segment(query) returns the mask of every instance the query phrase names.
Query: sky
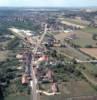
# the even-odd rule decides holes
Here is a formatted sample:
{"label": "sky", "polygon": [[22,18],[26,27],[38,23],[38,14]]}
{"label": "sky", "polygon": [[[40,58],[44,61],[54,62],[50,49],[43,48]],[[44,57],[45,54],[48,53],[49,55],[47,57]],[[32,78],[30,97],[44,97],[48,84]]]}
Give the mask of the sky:
{"label": "sky", "polygon": [[7,7],[5,6],[10,7],[97,7],[97,0],[0,0],[0,7],[4,7],[2,6]]}

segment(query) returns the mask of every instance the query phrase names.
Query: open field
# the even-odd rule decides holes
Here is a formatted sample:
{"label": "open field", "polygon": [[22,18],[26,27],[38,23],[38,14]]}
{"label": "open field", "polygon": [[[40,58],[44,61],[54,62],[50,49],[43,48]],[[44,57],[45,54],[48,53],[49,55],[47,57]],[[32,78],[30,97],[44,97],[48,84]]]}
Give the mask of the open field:
{"label": "open field", "polygon": [[[61,84],[59,84],[59,87],[61,91],[60,90],[61,94],[60,95],[50,96],[40,95],[40,100],[65,100],[65,98],[76,97],[76,96],[81,98],[81,96],[87,96],[85,97],[90,96],[97,95],[97,91],[90,86],[90,84],[83,80],[79,81],[74,81],[72,80],[68,82],[64,82]],[[26,95],[19,95],[15,96],[10,96],[4,100],[14,100],[12,99],[17,100],[25,100],[30,99],[30,96]],[[77,100],[79,100],[78,98]]]}
{"label": "open field", "polygon": [[96,47],[97,47],[96,42],[97,44],[97,41],[95,40],[93,40],[92,36],[94,35],[91,33],[85,32],[81,30],[76,30],[78,31],[74,31],[69,33],[61,33],[54,35],[56,39],[60,40],[58,39],[62,40],[61,41],[68,37],[71,37],[72,34],[75,34],[76,38],[69,41],[72,43],[76,45],[78,45],[82,47],[85,47],[89,45]]}
{"label": "open field", "polygon": [[[72,40],[73,43],[82,47],[85,47],[87,45],[95,45],[93,46],[97,47],[96,42],[97,44],[97,41],[93,40],[92,38],[93,34],[96,34],[97,32],[97,28],[92,27],[88,27],[89,22],[87,21],[75,19],[65,18],[60,19],[64,22],[62,23],[69,23],[70,24],[71,23],[72,24],[84,26],[85,28],[82,29],[74,32],[78,38],[79,39]],[[66,36],[70,35],[70,33],[67,35],[68,34],[63,35],[66,37]]]}
{"label": "open field", "polygon": [[7,59],[9,51],[0,51],[0,61],[3,61]]}
{"label": "open field", "polygon": [[[61,95],[49,96],[50,97],[43,95],[41,95],[41,100],[68,100],[66,98],[74,97],[78,96],[76,97],[87,96],[85,97],[92,95],[97,95],[97,94],[96,90],[92,88],[89,84],[90,83],[88,83],[83,80],[79,81],[75,81],[65,82],[61,84],[63,85],[60,85],[61,93]],[[79,100],[81,99],[76,99]]]}
{"label": "open field", "polygon": [[55,35],[53,36],[58,40],[64,41],[64,39],[72,34],[73,33],[67,33],[63,32]]}
{"label": "open field", "polygon": [[[70,58],[74,57],[72,58],[77,58],[82,60],[86,60],[90,58],[89,57],[81,53],[75,49],[69,46],[65,47],[67,48],[54,48],[59,52],[60,52],[65,56],[66,55],[70,56]],[[88,44],[90,42],[91,44],[91,42],[92,41],[92,44],[93,43],[96,41],[93,41],[92,40],[91,38],[91,41],[90,40],[87,39],[92,37],[91,36],[92,35],[88,34],[89,36],[87,37],[86,33],[85,35],[84,32],[80,32],[79,34],[79,31],[75,33],[77,36],[78,38],[80,35],[80,38],[73,40],[70,41],[76,44],[85,45],[85,43]],[[64,42],[64,38],[65,38],[73,33],[59,33],[61,34],[54,35],[57,40],[60,40]],[[83,37],[83,35],[84,35],[84,36]]]}
{"label": "open field", "polygon": [[71,43],[78,45],[82,47],[87,47],[85,46],[89,45],[97,47],[96,42],[97,44],[97,41],[92,39],[92,34],[86,32],[80,31],[76,31],[74,32],[76,35],[77,39],[75,39],[71,40]]}
{"label": "open field", "polygon": [[85,26],[89,24],[89,22],[84,20],[75,19],[67,18],[62,18],[63,21],[67,21],[74,24],[81,25]]}
{"label": "open field", "polygon": [[93,33],[97,34],[97,28],[91,27],[87,27],[81,30],[84,32],[90,33],[95,34]]}
{"label": "open field", "polygon": [[71,49],[67,47],[68,48],[56,48],[60,51],[59,52],[63,53],[64,57],[65,55],[65,54],[71,57],[72,58],[77,58],[81,60],[85,60],[89,59],[89,57],[81,53],[73,48],[71,48]]}
{"label": "open field", "polygon": [[10,96],[4,99],[7,100],[30,100],[30,96],[24,95],[19,95],[15,96]]}
{"label": "open field", "polygon": [[93,57],[97,58],[97,48],[80,48],[81,51]]}
{"label": "open field", "polygon": [[96,74],[97,72],[97,65],[95,64],[88,63],[85,63],[82,65],[86,68],[87,72],[88,72],[92,74]]}
{"label": "open field", "polygon": [[65,21],[61,21],[61,23],[69,26],[74,26],[78,27],[82,29],[86,27],[85,26],[77,24],[71,23],[73,22]]}
{"label": "open field", "polygon": [[53,36],[58,40],[61,39],[61,40],[65,40],[64,39],[67,35],[64,33],[60,33]]}

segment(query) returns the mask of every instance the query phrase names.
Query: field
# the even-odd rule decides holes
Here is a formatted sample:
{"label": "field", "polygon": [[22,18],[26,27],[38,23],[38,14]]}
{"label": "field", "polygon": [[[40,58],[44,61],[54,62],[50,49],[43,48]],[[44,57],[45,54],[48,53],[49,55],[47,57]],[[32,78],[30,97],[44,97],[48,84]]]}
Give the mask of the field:
{"label": "field", "polygon": [[81,30],[77,30],[75,31],[74,31],[70,33],[64,33],[66,32],[57,34],[56,33],[55,38],[58,39],[63,40],[68,37],[71,37],[72,34],[75,34],[76,38],[69,41],[72,43],[76,45],[79,45],[81,47],[85,47],[89,45],[96,47],[97,47],[97,43],[96,45],[97,41],[95,40],[93,40],[92,36],[93,38],[93,34],[91,33],[86,32]]}
{"label": "field", "polygon": [[4,99],[7,100],[30,100],[30,96],[22,95],[19,95],[15,96],[10,96]]}
{"label": "field", "polygon": [[77,97],[75,96],[79,97],[84,96],[97,95],[97,92],[94,90],[96,89],[94,89],[86,82],[82,80],[83,81],[76,81],[66,82],[62,83],[61,87],[60,85],[61,91],[61,95],[51,96],[48,97],[48,96],[43,95],[41,96],[41,100],[68,100],[65,98]]}
{"label": "field", "polygon": [[81,53],[73,48],[69,48],[67,47],[65,48],[58,48],[56,49],[60,52],[65,56],[65,55],[69,55],[66,57],[71,58],[77,58],[81,60],[85,60],[89,59],[89,57]]}
{"label": "field", "polygon": [[[82,60],[86,60],[86,59],[89,59],[89,57],[79,52],[80,52],[73,48],[69,46],[69,47],[65,47],[65,48],[55,48],[58,52],[61,52],[65,56],[65,55],[68,55],[69,58],[72,58],[73,57],[73,58],[78,58]],[[89,38],[89,37],[87,37],[87,35],[82,32],[82,33],[81,32],[79,33],[79,31],[75,33],[77,35],[78,38],[80,36],[80,38],[74,40],[72,40],[70,42],[73,42],[74,44],[83,45],[85,46],[85,42],[87,44],[90,42],[91,43],[91,41],[94,42],[92,44],[95,43],[95,41],[92,41],[92,38],[91,41],[85,38]],[[64,42],[65,45],[64,38],[68,37],[69,35],[71,35],[72,33],[60,33],[60,34],[54,35],[57,40],[60,40]],[[91,35],[90,34],[88,34],[90,37],[91,38]],[[86,41],[88,41],[86,42]],[[83,34],[83,35],[82,34]],[[84,35],[84,36],[83,36]]]}
{"label": "field", "polygon": [[75,39],[71,40],[71,43],[78,45],[82,47],[85,47],[89,45],[97,47],[96,42],[97,44],[97,41],[92,39],[92,35],[94,34],[92,34],[78,30],[79,31],[75,31],[74,34],[76,34],[77,39]]}
{"label": "field", "polygon": [[[74,97],[78,96],[76,97],[86,96],[97,95],[97,94],[96,90],[91,87],[89,83],[88,83],[83,80],[79,81],[75,81],[71,80],[70,82],[65,82],[60,84],[60,88],[61,92],[60,90],[61,94],[60,95],[50,96],[46,96],[42,94],[41,96],[40,94],[40,100],[64,100],[66,98]],[[17,100],[25,100],[30,99],[30,96],[28,95],[19,95],[15,96],[10,96],[7,98],[4,99],[7,100],[14,100],[12,99]]]}
{"label": "field", "polygon": [[93,34],[97,34],[97,28],[91,27],[86,27],[86,28],[81,30],[84,32],[87,32]]}
{"label": "field", "polygon": [[84,20],[75,19],[67,18],[63,18],[62,17],[63,21],[67,21],[74,24],[81,25],[85,26],[89,24],[89,22]]}
{"label": "field", "polygon": [[81,51],[93,57],[97,58],[97,48],[80,48]]}
{"label": "field", "polygon": [[[88,45],[92,45],[96,47],[97,47],[96,42],[97,44],[97,41],[93,40],[92,38],[93,34],[97,34],[97,28],[87,26],[89,25],[89,22],[84,20],[75,19],[69,18],[60,18],[64,23],[68,22],[69,23],[79,25],[84,26],[86,27],[80,30],[72,32],[75,33],[78,38],[73,40],[71,40],[71,44],[72,43],[76,45],[78,45],[82,47],[86,47]],[[65,38],[67,35],[66,33]],[[70,35],[69,33],[68,35]]]}
{"label": "field", "polygon": [[65,18],[60,18],[61,21],[63,21],[63,23],[67,23],[66,22],[70,24],[70,23],[73,24],[78,25],[85,26],[83,29],[74,31],[70,33],[66,34],[68,33],[65,34],[64,32],[62,35],[59,35],[59,38],[63,37],[67,37],[71,35],[73,33],[77,35],[75,36],[79,38],[75,39],[72,39],[71,42],[72,43],[81,47],[91,46],[89,45],[96,47],[97,47],[97,41],[95,40],[93,40],[92,36],[93,38],[93,34],[97,34],[97,28],[87,26],[89,25],[89,21],[77,19],[67,18],[63,17]]}
{"label": "field", "polygon": [[8,52],[10,51],[0,51],[0,61],[3,61],[7,59],[8,55]]}
{"label": "field", "polygon": [[60,33],[55,35],[54,33],[54,37],[58,40],[59,39],[64,40],[64,38],[68,35],[64,33]]}

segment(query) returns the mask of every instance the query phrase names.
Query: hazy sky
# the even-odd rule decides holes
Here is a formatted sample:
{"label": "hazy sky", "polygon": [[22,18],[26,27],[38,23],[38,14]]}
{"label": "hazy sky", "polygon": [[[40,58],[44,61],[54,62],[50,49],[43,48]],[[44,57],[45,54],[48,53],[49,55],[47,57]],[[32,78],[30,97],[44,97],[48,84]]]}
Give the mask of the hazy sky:
{"label": "hazy sky", "polygon": [[37,6],[42,7],[40,6],[45,7],[84,7],[97,6],[97,0],[0,0],[0,6],[17,6],[22,7],[23,6],[30,7],[28,6],[33,7],[39,7]]}

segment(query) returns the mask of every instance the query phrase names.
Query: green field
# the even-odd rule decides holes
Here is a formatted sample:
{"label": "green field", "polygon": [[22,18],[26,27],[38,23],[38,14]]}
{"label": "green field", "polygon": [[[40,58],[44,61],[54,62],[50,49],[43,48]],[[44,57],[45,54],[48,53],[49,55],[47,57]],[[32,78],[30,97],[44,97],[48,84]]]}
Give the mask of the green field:
{"label": "green field", "polygon": [[[59,95],[52,96],[48,96],[44,95],[45,94],[40,95],[40,100],[64,100],[66,98],[74,96],[87,96],[96,95],[97,93],[97,91],[90,86],[90,84],[83,80],[79,81],[75,81],[71,80],[70,82],[65,82],[60,84],[60,90],[61,94]],[[29,96],[25,95],[19,95],[15,96],[10,96],[4,99],[7,100],[30,100],[30,94]]]}
{"label": "green field", "polygon": [[30,100],[30,96],[24,96],[26,95],[22,96],[24,95],[19,95],[15,96],[10,96],[4,99],[7,100]]}
{"label": "green field", "polygon": [[89,33],[93,34],[97,34],[97,28],[91,27],[87,27],[81,31]]}
{"label": "green field", "polygon": [[66,100],[64,99],[70,97],[75,96],[85,96],[86,95],[87,96],[92,95],[96,95],[97,94],[96,90],[91,87],[90,84],[89,84],[83,80],[81,81],[75,81],[71,80],[73,81],[67,82],[62,83],[61,87],[60,85],[61,93],[60,95],[51,96],[47,96],[43,95],[41,96],[41,100]]}
{"label": "green field", "polygon": [[75,39],[71,40],[71,43],[78,45],[82,47],[86,47],[87,45],[91,45],[97,47],[96,42],[97,44],[97,41],[95,40],[93,40],[92,36],[93,36],[92,32],[91,34],[86,32],[80,31],[75,31],[75,33],[77,37],[77,39]]}
{"label": "green field", "polygon": [[77,35],[78,39],[71,41],[73,43],[82,47],[84,47],[88,45],[95,45],[93,46],[97,47],[96,42],[97,44],[97,41],[94,41],[92,38],[93,34],[97,34],[97,28],[91,27],[88,26],[89,22],[85,21],[81,20],[83,21],[76,19],[66,18],[62,18],[61,20],[69,22],[75,24],[85,26],[87,26],[79,31],[75,31],[76,35]]}
{"label": "green field", "polygon": [[59,51],[60,52],[65,56],[65,55],[69,55],[66,57],[70,56],[72,58],[77,58],[81,60],[86,60],[91,58],[81,53],[73,48],[69,49],[71,48],[58,48],[60,49],[57,48]]}
{"label": "green field", "polygon": [[88,22],[83,20],[74,19],[68,18],[62,18],[63,21],[65,21],[75,24],[84,26],[88,25]]}

